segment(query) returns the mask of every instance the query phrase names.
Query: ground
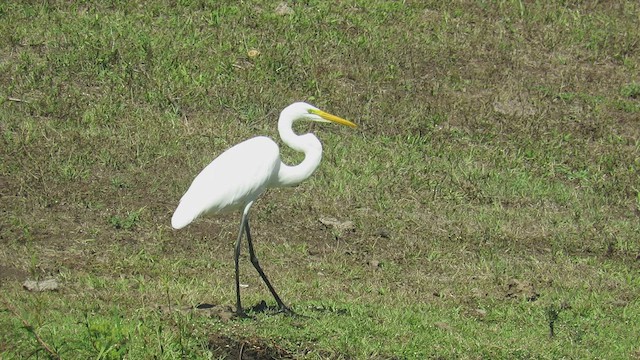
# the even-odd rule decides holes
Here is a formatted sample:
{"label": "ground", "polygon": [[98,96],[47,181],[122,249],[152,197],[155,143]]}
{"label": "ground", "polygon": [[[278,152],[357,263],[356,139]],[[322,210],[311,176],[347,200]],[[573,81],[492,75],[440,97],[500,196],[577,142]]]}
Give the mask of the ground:
{"label": "ground", "polygon": [[[640,358],[640,276],[639,114],[640,110],[639,8],[637,2],[424,1],[270,2],[152,0],[143,2],[2,2],[0,15],[0,358],[17,358],[377,358],[381,359],[428,358]],[[356,123],[357,129],[321,124],[301,124],[296,132],[314,132],[324,145],[323,162],[311,178],[294,188],[268,190],[255,204],[250,219],[259,260],[284,301],[303,317],[288,317],[273,310],[273,301],[242,250],[241,276],[243,303],[252,317],[235,319],[233,250],[240,214],[204,217],[178,232],[170,227],[171,214],[195,175],[220,152],[251,136],[266,135],[278,140],[276,123],[280,109],[301,99]],[[54,291],[27,290],[24,283],[54,280]],[[295,165],[302,156],[282,145],[283,161]]]}

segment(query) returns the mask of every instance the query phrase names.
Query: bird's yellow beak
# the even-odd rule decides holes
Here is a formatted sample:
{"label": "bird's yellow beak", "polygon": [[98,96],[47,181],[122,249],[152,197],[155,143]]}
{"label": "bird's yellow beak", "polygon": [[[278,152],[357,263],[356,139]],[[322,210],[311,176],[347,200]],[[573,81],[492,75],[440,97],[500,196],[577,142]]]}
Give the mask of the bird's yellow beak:
{"label": "bird's yellow beak", "polygon": [[342,118],[317,109],[312,109],[308,111],[328,121],[336,123],[354,128],[358,126],[356,124],[352,122]]}

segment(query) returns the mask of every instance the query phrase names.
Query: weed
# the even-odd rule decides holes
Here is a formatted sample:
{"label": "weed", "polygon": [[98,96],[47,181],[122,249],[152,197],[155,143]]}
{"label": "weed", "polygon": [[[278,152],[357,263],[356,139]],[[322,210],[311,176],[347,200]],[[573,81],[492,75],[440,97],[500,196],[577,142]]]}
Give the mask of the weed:
{"label": "weed", "polygon": [[637,99],[640,95],[640,83],[637,83],[633,82],[623,86],[620,91],[621,95],[626,98],[632,98]]}
{"label": "weed", "polygon": [[118,316],[113,316],[109,318],[91,317],[85,316],[85,325],[90,342],[97,355],[97,358],[109,360],[114,359],[120,359],[124,358],[128,351],[127,346],[130,340],[130,330],[122,321]]}
{"label": "weed", "polygon": [[116,229],[131,230],[137,225],[140,220],[141,212],[142,214],[142,209],[140,210],[128,212],[126,216],[122,217],[117,215],[114,215],[109,218],[109,223]]}

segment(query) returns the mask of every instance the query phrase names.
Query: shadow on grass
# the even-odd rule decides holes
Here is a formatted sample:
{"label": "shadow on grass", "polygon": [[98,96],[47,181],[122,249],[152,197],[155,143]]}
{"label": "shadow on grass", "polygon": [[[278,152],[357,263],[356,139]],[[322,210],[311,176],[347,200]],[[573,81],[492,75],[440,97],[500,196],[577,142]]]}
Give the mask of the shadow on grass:
{"label": "shadow on grass", "polygon": [[222,334],[213,334],[209,336],[208,345],[209,349],[213,352],[215,356],[226,359],[254,359],[258,360],[275,359],[290,359],[294,356],[284,349],[273,343],[268,343],[261,339],[255,338],[236,339]]}
{"label": "shadow on grass", "polygon": [[[291,359],[296,357],[295,354],[291,353],[272,341],[256,337],[236,338],[221,334],[210,334],[208,341],[208,347],[215,355],[225,359]],[[268,305],[264,300],[244,310],[251,316],[260,314],[275,315],[282,314],[281,310],[275,305]],[[229,315],[234,319],[239,319],[232,307],[209,304],[199,304],[193,309],[205,311],[210,311],[218,315],[225,314]],[[341,309],[330,306],[320,305],[314,305],[307,308],[315,313],[328,313],[340,315],[348,315],[351,313],[346,309]],[[305,315],[297,314],[297,318],[307,319],[311,317]],[[303,353],[308,352],[303,349],[296,350]]]}
{"label": "shadow on grass", "polygon": [[[237,317],[235,312],[231,306],[217,305],[206,303],[202,303],[195,306],[193,309],[218,315],[221,319],[228,319]],[[254,305],[244,309],[249,315],[268,314],[268,315],[283,314],[280,308],[275,305],[269,305],[263,300]],[[346,309],[323,305],[309,305],[307,309],[317,313],[330,313],[338,315],[348,315],[351,313]],[[302,314],[294,313],[303,318],[308,316]]]}

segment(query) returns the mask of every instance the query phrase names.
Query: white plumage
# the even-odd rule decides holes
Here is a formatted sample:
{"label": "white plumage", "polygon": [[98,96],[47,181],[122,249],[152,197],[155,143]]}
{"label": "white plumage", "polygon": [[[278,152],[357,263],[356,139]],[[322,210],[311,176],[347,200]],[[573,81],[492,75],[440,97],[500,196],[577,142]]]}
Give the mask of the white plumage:
{"label": "white plumage", "polygon": [[[279,149],[277,144],[268,137],[261,136],[250,139],[238,144],[226,151],[206,166],[194,180],[188,190],[181,199],[179,204],[172,217],[171,224],[176,229],[181,229],[190,223],[199,216],[205,213],[225,213],[237,210],[242,210],[247,203],[253,201],[271,184],[277,179],[280,163]],[[237,159],[245,159],[240,163]]]}

